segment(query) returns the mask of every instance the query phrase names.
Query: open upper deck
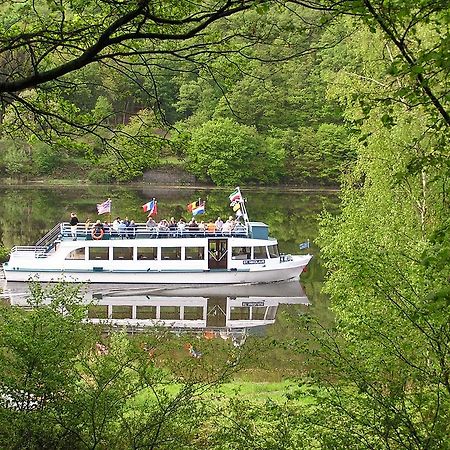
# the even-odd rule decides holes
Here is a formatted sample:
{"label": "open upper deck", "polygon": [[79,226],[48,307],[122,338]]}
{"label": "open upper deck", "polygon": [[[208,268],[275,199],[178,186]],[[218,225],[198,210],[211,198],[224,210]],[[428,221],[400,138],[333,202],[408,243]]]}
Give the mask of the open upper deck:
{"label": "open upper deck", "polygon": [[[230,231],[217,230],[217,229],[210,227],[203,230],[186,227],[182,229],[171,229],[159,227],[149,227],[144,223],[138,223],[133,226],[127,227],[117,230],[108,225],[103,225],[102,232],[100,232],[91,225],[86,226],[85,222],[77,224],[76,239],[81,241],[102,240],[139,239],[189,238],[219,238],[234,237],[260,239],[268,239],[268,226],[261,222],[250,222],[248,226],[241,225]],[[55,242],[74,240],[72,233],[70,224],[66,222],[58,224],[45,235],[33,246],[16,246],[10,252],[25,252],[34,251],[40,254],[44,254],[54,248]]]}

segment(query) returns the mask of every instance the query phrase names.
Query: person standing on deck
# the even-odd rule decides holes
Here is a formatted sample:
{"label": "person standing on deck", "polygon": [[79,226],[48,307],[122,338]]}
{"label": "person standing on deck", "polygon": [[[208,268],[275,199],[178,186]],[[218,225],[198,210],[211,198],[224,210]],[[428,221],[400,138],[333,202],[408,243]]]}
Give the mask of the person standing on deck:
{"label": "person standing on deck", "polygon": [[79,221],[75,212],[72,212],[69,224],[70,222],[71,231],[71,235],[74,241],[77,240],[77,226],[79,222]]}

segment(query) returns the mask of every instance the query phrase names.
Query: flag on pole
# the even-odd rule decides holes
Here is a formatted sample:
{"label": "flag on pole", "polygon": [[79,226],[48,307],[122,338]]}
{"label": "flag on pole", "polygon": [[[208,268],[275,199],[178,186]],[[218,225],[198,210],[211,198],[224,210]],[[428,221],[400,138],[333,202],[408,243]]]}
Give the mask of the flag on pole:
{"label": "flag on pole", "polygon": [[98,215],[99,215],[112,212],[111,211],[112,200],[109,198],[107,200],[100,204],[95,205],[97,206]]}
{"label": "flag on pole", "polygon": [[200,202],[199,201],[195,201],[191,203],[186,206],[187,211],[190,212],[191,212],[199,206]]}
{"label": "flag on pole", "polygon": [[157,202],[154,197],[153,200],[150,201],[143,205],[142,206],[144,212],[148,212],[150,216],[157,215]]}
{"label": "flag on pole", "polygon": [[236,202],[234,201],[241,202],[242,200],[242,198],[241,193],[239,188],[235,188],[237,189],[231,194],[230,194],[229,198],[230,202]]}
{"label": "flag on pole", "polygon": [[199,215],[200,214],[204,214],[205,212],[205,202],[203,202],[194,209],[192,211],[193,216]]}
{"label": "flag on pole", "polygon": [[299,245],[299,249],[302,250],[310,248],[310,243],[309,238],[307,241],[300,244]]}

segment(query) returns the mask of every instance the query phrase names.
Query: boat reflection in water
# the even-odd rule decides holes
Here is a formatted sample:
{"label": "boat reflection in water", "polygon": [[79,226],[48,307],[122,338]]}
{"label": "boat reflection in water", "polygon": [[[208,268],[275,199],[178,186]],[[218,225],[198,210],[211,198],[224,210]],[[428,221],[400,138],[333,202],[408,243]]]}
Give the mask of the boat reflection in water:
{"label": "boat reflection in water", "polygon": [[[117,286],[107,285],[93,285],[87,288],[85,298],[89,303],[88,320],[93,323],[124,328],[131,332],[143,330],[149,327],[168,327],[175,331],[203,332],[213,335],[218,334],[222,336],[264,332],[265,327],[274,323],[279,304],[309,304],[299,281],[284,282],[252,285],[189,286],[169,285],[164,286],[122,285]],[[11,294],[11,304],[27,305],[25,297]]]}

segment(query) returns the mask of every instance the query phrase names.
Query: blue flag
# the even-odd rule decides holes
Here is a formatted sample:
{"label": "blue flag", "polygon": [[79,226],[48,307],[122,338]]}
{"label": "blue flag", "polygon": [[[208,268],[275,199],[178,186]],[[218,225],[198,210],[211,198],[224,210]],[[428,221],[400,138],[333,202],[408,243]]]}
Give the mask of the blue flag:
{"label": "blue flag", "polygon": [[302,250],[310,248],[310,243],[309,238],[307,241],[300,244],[299,245],[299,249]]}

